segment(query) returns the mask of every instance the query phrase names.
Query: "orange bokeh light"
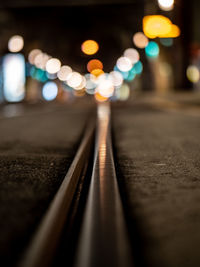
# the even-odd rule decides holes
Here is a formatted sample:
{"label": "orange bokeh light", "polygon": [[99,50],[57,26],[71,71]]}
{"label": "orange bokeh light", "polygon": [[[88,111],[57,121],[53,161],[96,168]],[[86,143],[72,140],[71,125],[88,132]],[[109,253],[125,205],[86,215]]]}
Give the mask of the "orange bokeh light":
{"label": "orange bokeh light", "polygon": [[88,55],[92,55],[96,53],[99,49],[99,46],[97,42],[93,40],[86,40],[86,42],[85,40],[81,46],[81,48],[82,52]]}
{"label": "orange bokeh light", "polygon": [[103,64],[100,60],[94,59],[93,59],[88,62],[87,67],[88,72],[91,72],[95,69],[103,69]]}

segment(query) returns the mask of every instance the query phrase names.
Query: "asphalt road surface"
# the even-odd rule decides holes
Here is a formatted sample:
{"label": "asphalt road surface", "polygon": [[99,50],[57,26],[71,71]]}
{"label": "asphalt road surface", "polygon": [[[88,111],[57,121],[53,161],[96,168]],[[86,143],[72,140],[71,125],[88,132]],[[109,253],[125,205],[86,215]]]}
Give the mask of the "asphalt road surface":
{"label": "asphalt road surface", "polygon": [[[200,267],[200,262],[199,248],[200,244],[200,114],[200,107],[191,101],[189,108],[185,103],[181,104],[176,101],[172,103],[143,98],[139,100],[112,104],[112,126],[113,140],[117,171],[132,247],[136,267]],[[30,239],[50,201],[57,190],[72,160],[82,136],[87,121],[95,110],[93,104],[80,102],[66,105],[50,104],[45,105],[41,104],[27,105],[22,104],[2,106],[0,110],[0,216],[0,256],[2,266],[14,266]]]}
{"label": "asphalt road surface", "polygon": [[11,266],[15,265],[23,250],[26,246],[49,203],[63,179],[75,153],[82,136],[86,122],[90,114],[96,110],[90,105],[80,107],[78,103],[68,105],[42,104],[30,106],[21,104],[13,104],[1,107],[0,114],[0,201],[0,252],[1,266]]}
{"label": "asphalt road surface", "polygon": [[199,251],[200,243],[200,124],[200,108],[187,107],[177,108],[162,104],[164,109],[158,108],[158,105],[148,104],[147,102],[138,104],[136,100],[134,103],[118,104],[113,106],[113,132],[117,163],[118,176],[124,201],[126,205],[126,213],[132,240],[134,257],[137,266],[170,267],[196,267],[200,266],[200,255]]}

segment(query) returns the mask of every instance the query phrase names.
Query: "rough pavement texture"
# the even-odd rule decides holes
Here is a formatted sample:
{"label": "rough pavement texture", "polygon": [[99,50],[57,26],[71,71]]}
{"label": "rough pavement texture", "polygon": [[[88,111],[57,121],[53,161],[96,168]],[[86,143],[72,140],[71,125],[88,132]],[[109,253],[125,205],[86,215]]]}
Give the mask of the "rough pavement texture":
{"label": "rough pavement texture", "polygon": [[[1,266],[12,266],[16,264],[17,259],[29,240],[36,227],[54,194],[59,186],[74,156],[83,132],[85,124],[88,118],[88,114],[92,107],[80,107],[76,104],[66,107],[63,105],[60,106],[42,105],[30,107],[20,104],[2,107],[0,114],[0,199],[0,252]],[[16,117],[11,117],[15,114],[20,115]],[[4,117],[6,114],[9,118]]]}
{"label": "rough pavement texture", "polygon": [[[132,228],[132,235],[134,247],[139,247],[139,256],[136,255],[136,267],[141,265],[142,261],[144,266],[163,267],[200,267],[200,254],[199,250],[200,244],[200,109],[198,114],[194,115],[188,114],[182,110],[176,112],[156,110],[147,105],[136,105],[127,103],[123,105],[115,105],[112,110],[114,143],[117,154],[117,168],[122,190],[127,205],[129,223]],[[137,257],[144,257],[138,261]]]}

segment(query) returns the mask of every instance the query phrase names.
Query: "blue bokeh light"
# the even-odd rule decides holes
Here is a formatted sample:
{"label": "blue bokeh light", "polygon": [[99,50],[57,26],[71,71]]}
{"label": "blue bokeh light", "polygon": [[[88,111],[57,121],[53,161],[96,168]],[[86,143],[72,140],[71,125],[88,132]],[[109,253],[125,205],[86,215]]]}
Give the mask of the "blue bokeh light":
{"label": "blue bokeh light", "polygon": [[56,97],[58,93],[58,88],[55,82],[50,81],[46,83],[45,83],[42,89],[42,95],[45,100],[50,101],[54,100]]}

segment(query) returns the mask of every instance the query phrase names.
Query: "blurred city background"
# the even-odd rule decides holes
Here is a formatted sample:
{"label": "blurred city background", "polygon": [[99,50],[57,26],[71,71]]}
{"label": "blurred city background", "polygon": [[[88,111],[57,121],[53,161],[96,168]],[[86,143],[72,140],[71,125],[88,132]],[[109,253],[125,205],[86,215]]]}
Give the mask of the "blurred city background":
{"label": "blurred city background", "polygon": [[43,101],[55,101],[63,103],[73,101],[77,98],[92,99],[96,101],[124,101],[133,97],[135,93],[142,92],[170,93],[179,91],[198,92],[200,85],[199,79],[200,57],[200,36],[198,19],[200,6],[199,1],[193,0],[189,2],[184,0],[131,0],[122,1],[118,0],[94,1],[56,1],[52,0],[46,1],[12,1],[0,2],[0,32],[1,36],[0,49],[1,56],[0,65],[0,103],[22,102],[33,103]]}

